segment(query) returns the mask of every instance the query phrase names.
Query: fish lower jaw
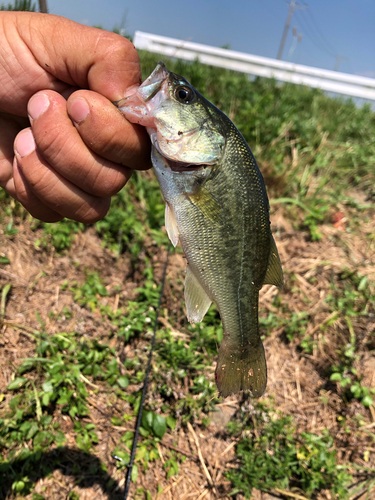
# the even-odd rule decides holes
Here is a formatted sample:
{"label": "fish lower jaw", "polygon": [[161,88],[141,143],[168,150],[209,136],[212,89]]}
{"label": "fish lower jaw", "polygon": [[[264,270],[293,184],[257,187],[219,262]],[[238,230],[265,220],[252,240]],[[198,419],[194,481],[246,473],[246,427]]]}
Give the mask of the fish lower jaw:
{"label": "fish lower jaw", "polygon": [[[197,164],[185,162],[182,162],[177,159],[172,158],[167,156],[163,154],[156,138],[156,130],[155,135],[151,136],[152,130],[150,134],[149,129],[147,129],[150,135],[152,141],[153,147],[153,152],[152,156],[156,156],[163,161],[163,166],[171,173],[183,173],[192,174],[201,169],[208,167],[210,165],[204,164]],[[160,170],[160,163],[158,167]]]}
{"label": "fish lower jaw", "polygon": [[206,165],[198,164],[198,165],[180,162],[165,158],[165,162],[168,164],[169,168],[172,172],[177,172],[192,173],[205,167],[206,167]]}

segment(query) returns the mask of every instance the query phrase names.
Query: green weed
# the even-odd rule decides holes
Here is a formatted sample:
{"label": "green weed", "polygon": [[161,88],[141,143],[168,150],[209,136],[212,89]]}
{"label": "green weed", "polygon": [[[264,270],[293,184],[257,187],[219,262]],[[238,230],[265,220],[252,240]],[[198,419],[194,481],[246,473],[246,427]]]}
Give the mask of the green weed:
{"label": "green weed", "polygon": [[62,252],[70,248],[76,234],[84,229],[85,224],[74,221],[65,219],[57,223],[38,223],[33,227],[36,228],[41,225],[43,228],[43,234],[41,238],[35,240],[36,247],[41,248],[47,248],[50,246],[54,247],[57,252]]}
{"label": "green weed", "polygon": [[[88,307],[93,312],[95,311],[100,303],[100,298],[108,296],[109,294],[98,274],[95,270],[91,272],[86,269],[85,274],[86,279],[83,285],[79,286],[75,281],[69,286],[69,290],[73,293],[73,300],[79,304],[79,305]],[[62,286],[63,290],[67,288],[69,284],[66,281]]]}
{"label": "green weed", "polygon": [[[24,359],[17,371],[17,376],[8,384],[7,392],[15,395],[9,400],[6,411],[0,421],[0,447],[3,457],[0,461],[0,469],[12,475],[11,461],[15,459],[26,458],[32,452],[47,450],[52,444],[59,446],[65,443],[65,438],[58,421],[53,421],[53,414],[56,407],[62,415],[68,415],[73,421],[77,447],[86,452],[98,443],[98,437],[93,423],[84,423],[81,419],[89,414],[87,402],[88,390],[97,387],[87,377],[94,381],[102,381],[115,388],[127,386],[127,379],[120,374],[114,350],[96,341],[83,337],[76,333],[60,333],[50,336],[41,332],[36,332],[32,335],[36,343],[36,357]],[[28,463],[21,478],[16,474],[13,478],[13,488],[20,492],[29,490],[32,484],[31,480],[26,482],[25,477],[32,472],[32,462]],[[32,441],[32,448],[24,447]]]}
{"label": "green weed", "polygon": [[337,464],[336,453],[333,447],[333,440],[328,431],[324,431],[321,436],[311,433],[302,433],[296,437],[295,428],[292,418],[276,414],[263,404],[259,403],[245,413],[241,413],[238,420],[229,426],[231,433],[239,438],[236,450],[237,466],[226,474],[233,484],[234,489],[231,494],[242,492],[246,498],[251,498],[253,487],[262,491],[299,491],[306,495],[315,495],[322,490],[329,490],[341,499],[347,498],[347,487],[353,477]]}
{"label": "green weed", "polygon": [[[368,407],[373,404],[373,397],[375,391],[362,385],[362,377],[358,375],[357,370],[353,365],[359,358],[357,353],[358,349],[357,343],[362,341],[363,333],[362,322],[374,314],[375,295],[374,290],[368,281],[367,276],[363,276],[357,273],[345,271],[341,274],[339,282],[331,285],[331,293],[327,296],[327,301],[333,309],[338,311],[339,315],[344,319],[345,324],[345,328],[341,336],[341,341],[337,350],[338,357],[337,362],[333,365],[330,380],[338,382],[340,386],[343,390],[342,394],[345,400],[349,401],[354,398],[360,401],[364,406]],[[367,341],[370,345],[371,338]]]}
{"label": "green weed", "polygon": [[158,244],[167,244],[166,234],[160,232],[160,228],[164,222],[164,205],[159,187],[155,178],[146,173],[134,172],[129,186],[124,189],[113,198],[111,209],[105,218],[95,224],[96,231],[100,237],[102,237],[106,245],[117,253],[126,251],[130,251],[133,256],[137,256],[142,250],[146,237],[154,240]]}
{"label": "green weed", "polygon": [[[295,210],[297,214],[296,228],[309,230],[313,241],[321,238],[319,226],[335,208],[339,201],[351,202],[347,190],[357,186],[367,192],[369,197],[374,195],[375,172],[372,166],[375,160],[375,147],[373,139],[375,127],[375,116],[368,104],[359,108],[350,99],[330,99],[322,91],[291,84],[280,84],[274,80],[258,78],[251,80],[244,74],[200,64],[199,61],[189,62],[172,59],[167,62],[168,69],[184,76],[203,94],[231,118],[244,136],[254,153],[266,180],[271,197],[280,197],[280,203],[296,203]],[[140,51],[143,76],[148,76],[162,56]]]}
{"label": "green weed", "polygon": [[[168,238],[161,228],[164,223],[164,205],[158,185],[152,173],[136,172],[125,188],[113,198],[111,209],[103,220],[91,226],[115,257],[125,252],[130,258],[138,285],[132,300],[119,299],[117,310],[112,309],[114,295],[121,291],[107,285],[98,271],[86,270],[83,281],[68,281],[62,288],[71,292],[74,303],[108,325],[108,337],[117,344],[116,351],[106,344],[74,331],[47,334],[47,319],[38,315],[39,331],[28,331],[29,339],[35,346],[35,356],[23,360],[0,397],[1,408],[0,431],[0,471],[11,483],[14,494],[28,495],[36,480],[34,470],[46,450],[62,446],[66,440],[61,428],[63,419],[70,422],[77,446],[83,453],[95,453],[100,430],[89,420],[91,395],[103,390],[115,401],[125,402],[129,410],[113,414],[110,421],[113,428],[132,425],[140,405],[140,390],[145,374],[145,365],[160,289],[155,282],[151,257],[156,247],[167,246]],[[260,79],[250,81],[246,75],[193,63],[172,60],[166,63],[170,69],[185,76],[205,95],[233,119],[254,151],[268,186],[272,206],[284,205],[286,216],[296,229],[307,231],[313,241],[322,238],[322,227],[340,205],[352,210],[346,225],[354,232],[357,222],[371,223],[371,209],[374,200],[375,114],[367,107],[358,108],[350,101],[329,98],[319,91]],[[217,348],[224,335],[217,309],[212,307],[201,324],[191,327],[183,318],[182,308],[166,316],[176,330],[159,325],[150,382],[151,395],[145,409],[132,477],[133,481],[160,458],[158,446],[166,435],[190,422],[207,425],[209,413],[218,401],[213,374]],[[253,487],[266,491],[273,489],[296,491],[314,498],[324,489],[344,500],[355,465],[339,466],[330,433],[297,433],[293,419],[277,414],[262,402],[252,408],[244,407],[230,427],[231,436],[238,438],[236,468],[227,472],[234,491],[250,496]],[[350,271],[332,272],[332,283],[324,303],[329,319],[320,325],[318,333],[324,335],[323,341],[335,342],[336,352],[330,353],[332,361],[323,376],[335,385],[345,407],[353,398],[361,403],[364,411],[373,405],[374,392],[364,385],[358,366],[360,352],[373,349],[373,339],[365,329],[374,314],[374,288],[367,276]],[[311,355],[317,347],[316,337],[307,333],[313,317],[308,311],[312,301],[300,293],[298,284],[292,274],[287,274],[286,286],[307,305],[297,310],[279,292],[273,299],[274,312],[260,315],[261,333],[267,335],[279,330],[286,342],[294,343],[301,356]],[[56,224],[34,223],[31,228],[41,233],[36,243],[41,252],[52,247],[58,252],[68,252],[76,234],[87,229],[83,224],[65,220]],[[0,236],[5,242],[17,240],[23,223],[32,221],[21,206],[0,190]],[[125,430],[113,452],[123,460],[116,465],[125,468],[135,433]],[[174,451],[163,451],[165,478],[178,474],[184,457]],[[14,289],[3,283],[0,295],[0,316],[4,317]],[[154,69],[159,55],[140,53],[145,77]],[[63,322],[74,317],[76,307],[64,306],[59,316],[50,313],[49,318]],[[373,470],[358,471],[363,488],[373,487]],[[117,346],[123,344],[130,346],[131,355],[119,362]],[[352,198],[353,189],[362,190],[367,198],[365,203]],[[180,300],[181,285],[170,282],[170,292]],[[139,487],[135,496],[150,498],[151,493]],[[7,266],[11,260],[3,254],[0,263]]]}

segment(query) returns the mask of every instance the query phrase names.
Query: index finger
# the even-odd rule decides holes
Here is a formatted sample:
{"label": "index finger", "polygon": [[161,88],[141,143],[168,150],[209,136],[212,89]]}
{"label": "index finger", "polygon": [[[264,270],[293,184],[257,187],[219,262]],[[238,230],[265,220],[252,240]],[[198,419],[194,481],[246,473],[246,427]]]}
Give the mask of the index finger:
{"label": "index finger", "polygon": [[127,39],[114,33],[99,29],[85,26],[59,16],[25,12],[6,12],[7,31],[11,34],[13,28],[17,34],[23,41],[39,65],[45,72],[45,78],[40,78],[38,84],[40,88],[34,89],[32,93],[44,89],[58,90],[56,81],[51,76],[71,86],[94,90],[114,102],[122,98],[127,88],[142,81],[138,54],[132,43]]}

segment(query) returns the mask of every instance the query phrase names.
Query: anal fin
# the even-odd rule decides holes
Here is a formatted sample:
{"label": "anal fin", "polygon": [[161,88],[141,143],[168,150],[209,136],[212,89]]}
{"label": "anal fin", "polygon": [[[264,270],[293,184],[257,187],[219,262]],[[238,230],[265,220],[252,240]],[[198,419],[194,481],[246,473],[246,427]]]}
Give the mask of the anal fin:
{"label": "anal fin", "polygon": [[278,288],[282,288],[284,283],[283,274],[280,260],[276,244],[271,233],[271,243],[269,259],[267,271],[265,277],[263,284],[271,284],[277,286]]}
{"label": "anal fin", "polygon": [[200,322],[204,317],[212,302],[205,291],[202,286],[192,272],[188,265],[186,272],[185,285],[185,299],[187,311],[187,315],[188,321],[192,324]]}

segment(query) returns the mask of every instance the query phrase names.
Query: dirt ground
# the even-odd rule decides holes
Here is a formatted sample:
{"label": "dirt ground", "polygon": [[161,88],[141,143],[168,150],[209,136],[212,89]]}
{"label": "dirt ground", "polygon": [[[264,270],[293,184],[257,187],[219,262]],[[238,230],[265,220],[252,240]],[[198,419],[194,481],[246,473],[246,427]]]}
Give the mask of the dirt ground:
{"label": "dirt ground", "polygon": [[[375,465],[375,448],[367,430],[375,428],[375,413],[372,407],[364,408],[356,399],[345,405],[335,383],[327,382],[326,371],[333,361],[337,338],[334,334],[326,344],[321,327],[331,319],[326,300],[333,279],[344,268],[357,271],[375,282],[375,262],[374,245],[365,243],[374,231],[374,218],[370,217],[355,233],[340,229],[329,223],[321,227],[322,241],[310,241],[308,234],[293,229],[283,210],[273,209],[272,225],[285,274],[285,285],[282,295],[293,312],[309,310],[307,333],[316,340],[312,354],[301,353],[297,343],[286,341],[284,327],[274,331],[264,340],[268,367],[268,385],[265,397],[274,397],[275,405],[282,413],[294,416],[299,431],[320,432],[326,428],[335,436],[339,461],[350,460],[366,467]],[[98,271],[108,290],[121,286],[120,299],[132,298],[137,284],[137,273],[131,273],[129,256],[125,253],[118,258],[102,246],[93,229],[77,234],[72,247],[66,255],[59,255],[52,249],[45,251],[35,248],[35,241],[41,234],[32,230],[27,220],[20,225],[18,234],[10,239],[0,232],[0,255],[8,257],[12,264],[0,267],[0,287],[11,282],[12,292],[6,305],[5,319],[0,329],[0,392],[6,395],[0,405],[0,414],[8,397],[6,390],[12,374],[23,358],[35,355],[35,346],[29,332],[40,327],[37,310],[48,334],[74,330],[103,341],[108,338],[108,327],[99,314],[80,307],[72,301],[72,293],[62,287],[65,280],[83,282],[85,268]],[[167,433],[159,445],[160,461],[153,463],[147,472],[139,476],[136,487],[142,486],[151,491],[153,500],[181,499],[210,500],[229,497],[230,485],[224,474],[229,467],[236,467],[235,454],[236,441],[230,438],[224,428],[241,405],[250,404],[241,395],[228,398],[218,405],[207,428],[189,425]],[[119,470],[111,455],[125,428],[113,427],[110,418],[127,410],[127,402],[113,406],[107,394],[100,390],[89,392],[90,416],[87,420],[93,422],[98,430],[99,442],[91,456],[77,449],[70,417],[54,415],[67,438],[64,451],[51,449],[51,458],[61,457],[60,467],[47,477],[41,476],[33,492],[55,500],[77,498],[70,495],[73,489],[81,500],[123,499],[125,470]],[[173,449],[187,456],[178,474],[166,481],[163,467],[166,451]],[[367,387],[375,388],[374,359],[369,350],[362,352],[358,362],[358,368]],[[265,286],[260,293],[260,315],[279,314],[272,297],[278,292],[275,287]],[[359,412],[363,418],[363,432],[348,433],[340,427],[338,416],[354,417]],[[181,254],[172,254],[167,276],[173,281],[183,276],[183,260]],[[357,339],[365,344],[375,331],[375,316],[366,323],[356,325]],[[106,464],[108,470],[104,476],[90,476],[90,469],[98,460]],[[75,312],[70,318],[50,319],[49,312],[61,313],[67,305]],[[254,491],[255,500],[284,498],[279,491],[272,495]],[[154,261],[159,279],[165,255],[156,251]],[[341,317],[334,317],[335,334],[346,329]],[[16,499],[17,495],[9,491],[3,498]],[[174,306],[168,302],[168,291],[162,309]],[[320,499],[332,499],[331,494],[322,492]],[[206,375],[214,379],[214,366]],[[121,349],[112,338],[112,346]],[[136,489],[132,484],[131,499]],[[152,389],[146,398],[153,398]],[[114,481],[108,488],[108,478]],[[31,500],[35,497],[31,494],[25,498]],[[131,421],[127,429],[133,430]]]}

